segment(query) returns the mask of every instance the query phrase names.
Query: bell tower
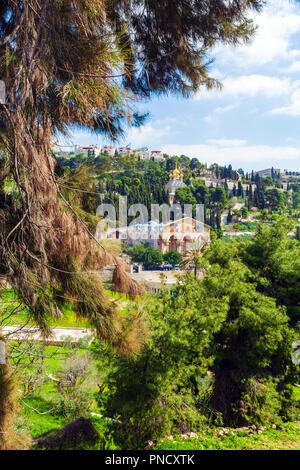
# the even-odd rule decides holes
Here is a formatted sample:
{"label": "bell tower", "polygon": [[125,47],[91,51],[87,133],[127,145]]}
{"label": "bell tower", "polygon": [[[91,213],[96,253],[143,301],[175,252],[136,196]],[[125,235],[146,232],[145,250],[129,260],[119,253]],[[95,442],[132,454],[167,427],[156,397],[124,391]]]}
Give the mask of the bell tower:
{"label": "bell tower", "polygon": [[169,201],[171,205],[174,203],[175,195],[177,189],[181,188],[186,186],[183,181],[183,173],[181,169],[179,169],[177,163],[176,164],[176,168],[170,173],[169,177],[169,181],[166,186],[165,189],[169,194]]}

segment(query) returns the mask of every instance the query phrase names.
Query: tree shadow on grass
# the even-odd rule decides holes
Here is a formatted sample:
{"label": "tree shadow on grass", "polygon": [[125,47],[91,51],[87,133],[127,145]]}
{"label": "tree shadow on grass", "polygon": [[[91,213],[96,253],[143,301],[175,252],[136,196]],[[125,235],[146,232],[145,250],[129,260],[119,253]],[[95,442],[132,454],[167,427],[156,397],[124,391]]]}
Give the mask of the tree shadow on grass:
{"label": "tree shadow on grass", "polygon": [[49,431],[42,435],[34,439],[33,449],[56,450],[79,450],[83,449],[87,446],[94,446],[100,438],[90,419],[87,419],[82,417],[68,424],[61,429],[56,429]]}

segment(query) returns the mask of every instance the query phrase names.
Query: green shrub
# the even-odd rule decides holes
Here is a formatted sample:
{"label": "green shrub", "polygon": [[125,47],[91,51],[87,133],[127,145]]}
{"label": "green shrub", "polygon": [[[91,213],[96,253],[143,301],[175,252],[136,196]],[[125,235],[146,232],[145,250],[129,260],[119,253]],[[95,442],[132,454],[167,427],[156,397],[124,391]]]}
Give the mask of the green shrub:
{"label": "green shrub", "polygon": [[63,417],[67,421],[72,421],[80,417],[88,417],[91,411],[95,408],[94,401],[89,399],[85,394],[79,393],[78,392],[73,396],[61,396],[55,403],[52,413],[53,415],[57,415]]}
{"label": "green shrub", "polygon": [[[135,356],[121,358],[102,350],[98,356],[99,370],[109,366],[108,374],[102,381],[109,391],[99,396],[98,402],[106,416],[113,419],[110,424],[114,442],[123,449],[135,449],[145,447],[147,441],[198,429],[204,424],[212,421],[229,426],[274,423],[297,415],[291,392],[291,384],[295,383],[299,369],[292,362],[292,344],[296,336],[289,314],[297,298],[297,290],[293,290],[294,298],[290,297],[287,305],[283,304],[273,277],[274,268],[281,274],[280,281],[287,294],[292,279],[299,279],[297,272],[299,254],[295,250],[295,246],[286,239],[286,229],[279,224],[270,230],[274,237],[267,237],[270,231],[261,227],[255,239],[235,241],[230,244],[215,240],[205,255],[208,266],[203,281],[191,275],[181,277],[170,296],[167,292],[145,301],[144,310],[147,315],[150,333],[141,352]],[[278,244],[284,254],[284,259],[277,249]],[[285,260],[289,261],[290,271]],[[274,249],[277,257],[273,257]]]}
{"label": "green shrub", "polygon": [[[213,304],[206,298],[200,281],[189,274],[187,284],[177,284],[173,297],[164,291],[161,298],[150,299],[146,307],[151,328],[151,334],[140,354],[136,356],[121,358],[114,356],[110,359],[110,370],[105,382],[111,393],[101,395],[98,400],[99,406],[103,408],[105,415],[116,420],[111,423],[114,441],[124,449],[145,447],[147,440],[157,439],[170,433],[183,432],[199,427],[205,419],[200,404],[201,397],[199,379],[205,377],[208,364],[211,359],[209,346],[214,332],[219,328],[227,310],[217,298]],[[99,367],[103,369],[103,357]],[[203,309],[199,309],[198,304],[202,305]]]}
{"label": "green shrub", "polygon": [[266,381],[258,380],[255,378],[251,378],[246,381],[245,387],[246,391],[241,394],[241,399],[239,403],[239,407],[237,411],[240,416],[244,418],[246,422],[264,425],[267,425],[271,423],[280,423],[280,413],[282,405],[280,395],[277,389],[278,383],[273,380]]}

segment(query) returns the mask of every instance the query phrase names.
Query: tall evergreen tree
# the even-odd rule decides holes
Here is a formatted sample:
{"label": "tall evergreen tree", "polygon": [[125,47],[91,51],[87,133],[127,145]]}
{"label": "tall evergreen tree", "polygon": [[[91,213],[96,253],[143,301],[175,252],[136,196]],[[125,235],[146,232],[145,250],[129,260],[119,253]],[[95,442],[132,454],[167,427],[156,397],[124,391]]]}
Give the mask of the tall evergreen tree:
{"label": "tall evergreen tree", "polygon": [[243,186],[242,188],[242,184],[239,180],[238,184],[238,188],[237,193],[238,197],[243,197],[244,195]]}
{"label": "tall evergreen tree", "polygon": [[252,184],[249,185],[248,202],[248,209],[250,210],[253,206],[253,195]]}

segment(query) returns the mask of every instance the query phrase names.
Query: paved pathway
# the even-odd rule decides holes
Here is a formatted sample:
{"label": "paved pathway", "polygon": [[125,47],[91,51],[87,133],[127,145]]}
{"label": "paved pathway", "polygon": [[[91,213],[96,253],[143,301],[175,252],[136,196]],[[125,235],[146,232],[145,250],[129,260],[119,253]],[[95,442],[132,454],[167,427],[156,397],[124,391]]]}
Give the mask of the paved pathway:
{"label": "paved pathway", "polygon": [[251,232],[225,232],[224,230],[224,236],[238,236],[249,235],[253,235],[253,236],[257,233],[253,231]]}
{"label": "paved pathway", "polygon": [[[95,336],[95,331],[91,329],[81,328],[69,328],[55,327],[51,329],[53,334],[45,340],[45,343],[51,345],[59,345],[67,341],[74,343],[78,343],[81,339],[87,339],[89,344],[92,342]],[[36,342],[42,342],[43,340],[42,336],[38,327],[15,325],[8,326],[3,326],[1,329],[4,336],[11,340],[18,340]]]}

